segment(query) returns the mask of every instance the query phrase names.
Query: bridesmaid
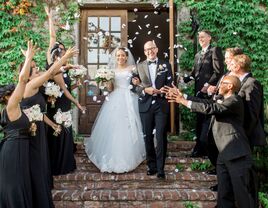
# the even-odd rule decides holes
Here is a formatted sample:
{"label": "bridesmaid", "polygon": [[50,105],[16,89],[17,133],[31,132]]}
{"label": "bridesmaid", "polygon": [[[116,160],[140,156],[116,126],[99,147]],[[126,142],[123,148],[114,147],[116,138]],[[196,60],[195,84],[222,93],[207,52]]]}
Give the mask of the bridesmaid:
{"label": "bridesmaid", "polygon": [[19,75],[19,78],[17,86],[10,84],[9,85],[0,87],[0,103],[6,105],[1,114],[0,124],[3,128],[4,138],[0,143],[0,208],[30,208],[34,207],[32,201],[33,201],[32,196],[29,152],[29,140],[31,140],[29,133],[30,123],[28,117],[25,115],[20,107],[20,102],[24,93],[30,72],[30,65],[36,50],[32,43],[33,42],[28,42],[28,48],[25,55],[26,55],[25,61],[22,69]]}
{"label": "bridesmaid", "polygon": [[[48,147],[47,140],[45,125],[43,121],[36,121],[37,128],[36,135],[30,141],[30,168],[32,179],[33,198],[34,198],[33,206],[40,208],[47,208],[54,207],[51,192],[52,180],[50,168]],[[67,60],[79,52],[74,48],[73,48],[67,50],[64,56],[56,63],[51,66],[49,70],[41,74],[33,64],[31,70],[31,75],[27,84],[24,94],[24,98],[20,104],[25,108],[29,108],[39,103],[42,112],[46,112],[46,102],[42,94],[39,89],[49,78],[60,72],[60,68]],[[34,62],[31,63],[34,64]]]}
{"label": "bridesmaid", "polygon": [[[75,148],[73,140],[73,133],[72,126],[66,127],[62,127],[62,132],[57,136],[53,136],[53,129],[49,128],[48,131],[48,140],[50,156],[51,169],[53,175],[58,175],[70,173],[76,169],[76,164],[74,156],[74,150]],[[51,108],[50,104],[48,104],[47,113],[48,116],[52,121],[55,114],[59,109],[63,112],[67,112],[71,110],[71,103],[74,103],[82,112],[86,109],[81,106],[77,100],[70,93],[77,85],[71,87],[71,80],[67,70],[71,69],[73,65],[69,65],[68,66],[66,62],[62,68],[64,72],[60,74],[53,77],[54,82],[59,85],[62,90],[64,94],[59,98],[58,97],[55,104],[55,108]],[[47,61],[49,66],[54,63],[57,63],[59,59],[63,56],[65,52],[65,48],[63,44],[56,41],[56,36],[53,22],[51,13],[47,7],[45,9],[48,16],[49,21],[50,37],[50,44],[47,53]]]}

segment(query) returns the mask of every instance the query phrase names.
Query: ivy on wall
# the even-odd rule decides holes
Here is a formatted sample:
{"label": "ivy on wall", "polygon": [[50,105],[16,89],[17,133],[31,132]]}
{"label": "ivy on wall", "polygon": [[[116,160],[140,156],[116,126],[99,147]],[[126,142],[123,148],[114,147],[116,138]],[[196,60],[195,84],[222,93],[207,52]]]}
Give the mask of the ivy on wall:
{"label": "ivy on wall", "polygon": [[[35,60],[41,68],[45,68],[46,52],[49,42],[49,32],[47,28],[46,18],[46,14],[43,6],[50,2],[42,1],[18,0],[10,0],[8,1],[0,0],[0,40],[1,38],[0,47],[0,84],[4,84],[14,82],[16,78],[18,65],[24,60],[20,50],[22,48],[26,48],[27,40],[32,39],[36,45],[37,44],[40,50],[35,56]],[[71,1],[70,2],[65,1],[56,5],[50,5],[55,11],[55,23],[57,28],[59,28],[57,32],[59,39],[63,39],[63,42],[69,47],[73,42],[72,31],[72,26],[79,17],[78,7],[79,8],[78,3]]]}

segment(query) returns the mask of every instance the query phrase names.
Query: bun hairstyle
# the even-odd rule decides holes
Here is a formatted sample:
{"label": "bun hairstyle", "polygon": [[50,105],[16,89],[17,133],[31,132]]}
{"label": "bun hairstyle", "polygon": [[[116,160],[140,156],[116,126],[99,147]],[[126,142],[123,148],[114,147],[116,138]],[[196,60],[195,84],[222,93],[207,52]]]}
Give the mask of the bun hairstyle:
{"label": "bun hairstyle", "polygon": [[15,89],[16,85],[14,84],[10,84],[6,85],[1,85],[0,88],[0,103],[4,103],[5,101],[4,97],[12,94],[12,93]]}
{"label": "bun hairstyle", "polygon": [[[53,63],[56,59],[56,57],[61,57],[62,55],[62,51],[66,49],[65,48],[64,44],[60,42],[56,42],[52,48],[50,52],[52,61]],[[62,46],[63,46],[63,48],[59,47]]]}

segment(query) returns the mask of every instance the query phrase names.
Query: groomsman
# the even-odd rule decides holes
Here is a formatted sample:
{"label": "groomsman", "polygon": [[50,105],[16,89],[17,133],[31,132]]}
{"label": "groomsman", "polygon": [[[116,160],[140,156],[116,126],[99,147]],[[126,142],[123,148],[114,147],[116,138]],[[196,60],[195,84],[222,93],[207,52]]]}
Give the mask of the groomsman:
{"label": "groomsman", "polygon": [[264,126],[264,117],[263,90],[262,86],[258,80],[254,79],[250,70],[251,60],[247,55],[243,54],[242,55],[238,55],[233,58],[231,64],[231,74],[236,76],[240,79],[241,83],[241,88],[238,94],[242,97],[244,103],[244,107],[245,111],[244,114],[245,116],[243,124],[246,134],[249,139],[249,143],[252,150],[253,150],[254,146],[263,146],[267,145],[265,137]]}
{"label": "groomsman", "polygon": [[193,112],[197,112],[209,115],[212,115],[209,129],[212,134],[219,152],[217,163],[218,194],[217,205],[218,208],[236,207],[247,208],[257,208],[257,191],[254,178],[255,174],[252,167],[253,166],[253,162],[247,136],[243,127],[243,119],[244,115],[243,102],[241,98],[237,93],[240,87],[240,80],[235,76],[226,75],[222,80],[219,87],[219,94],[223,97],[212,103],[201,101],[192,101],[186,100],[182,94],[176,89],[174,89],[167,91],[167,97],[170,101],[179,103],[189,108]]}
{"label": "groomsman", "polygon": [[[167,126],[170,106],[165,97],[161,92],[161,90],[165,85],[170,86],[173,80],[171,66],[168,62],[158,59],[157,55],[158,51],[157,44],[153,41],[149,41],[144,44],[144,53],[147,59],[137,65],[136,77],[132,79],[133,86],[133,91],[139,95],[139,110],[143,129],[146,152],[147,166],[148,166],[147,175],[153,175],[157,173],[157,177],[164,179],[165,175],[164,169],[167,147]],[[156,148],[154,144],[154,133],[156,138]]]}
{"label": "groomsman", "polygon": [[[206,30],[202,30],[204,31],[199,32],[198,38],[200,46],[201,46],[202,50],[195,55],[193,71],[191,73],[188,77],[184,77],[183,81],[186,83],[194,79],[195,83],[195,96],[202,98],[207,98],[207,90],[210,85],[216,85],[218,81],[224,72],[224,61],[222,52],[219,47],[212,47],[211,44],[212,37],[210,31]],[[206,124],[206,118],[203,114],[197,113],[196,122],[196,144],[193,151],[191,155],[193,157],[197,157],[202,156],[206,154],[205,145],[203,139],[207,138],[202,138],[205,134],[202,129],[207,129]]]}

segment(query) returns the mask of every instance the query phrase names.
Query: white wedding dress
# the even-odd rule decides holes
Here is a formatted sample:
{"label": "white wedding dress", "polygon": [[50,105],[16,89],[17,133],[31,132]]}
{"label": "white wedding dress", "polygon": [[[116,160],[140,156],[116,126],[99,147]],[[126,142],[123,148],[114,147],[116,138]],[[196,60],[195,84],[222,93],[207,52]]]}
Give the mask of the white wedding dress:
{"label": "white wedding dress", "polygon": [[93,127],[92,135],[85,142],[85,146],[86,152],[90,160],[99,168],[101,172],[112,172],[119,173],[128,172],[136,168],[145,158],[145,148],[142,130],[138,108],[138,96],[130,91],[129,87],[130,85],[130,78],[131,74],[128,68],[124,70],[115,70],[114,91],[106,99],[100,111]]}

